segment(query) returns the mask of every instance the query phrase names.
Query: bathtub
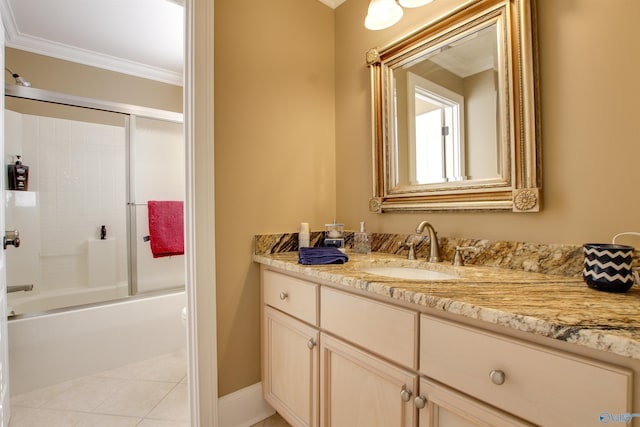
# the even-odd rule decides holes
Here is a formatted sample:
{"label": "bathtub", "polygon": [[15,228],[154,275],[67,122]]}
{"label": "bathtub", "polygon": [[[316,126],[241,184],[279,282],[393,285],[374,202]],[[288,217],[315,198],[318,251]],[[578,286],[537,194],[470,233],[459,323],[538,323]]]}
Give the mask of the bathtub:
{"label": "bathtub", "polygon": [[61,308],[90,304],[126,297],[128,294],[128,284],[125,282],[111,286],[66,288],[40,292],[35,290],[27,292],[17,292],[8,294],[8,311],[9,315],[18,315],[44,312]]}
{"label": "bathtub", "polygon": [[[10,394],[15,395],[79,377],[103,371],[186,348],[186,332],[181,319],[181,310],[186,304],[186,296],[184,291],[162,295],[124,300],[96,306],[85,307],[35,316],[16,317],[8,321]],[[10,304],[21,300],[26,306],[14,305],[12,309],[18,312],[30,304],[37,305],[35,294],[30,301],[27,296],[14,299]]]}

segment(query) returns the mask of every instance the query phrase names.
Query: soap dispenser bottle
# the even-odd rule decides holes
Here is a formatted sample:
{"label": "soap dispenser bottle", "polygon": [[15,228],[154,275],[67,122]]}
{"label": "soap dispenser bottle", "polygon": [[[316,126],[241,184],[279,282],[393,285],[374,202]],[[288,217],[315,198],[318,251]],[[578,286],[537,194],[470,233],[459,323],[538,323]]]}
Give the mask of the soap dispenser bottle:
{"label": "soap dispenser bottle", "polygon": [[8,190],[19,190],[24,191],[28,190],[29,166],[23,164],[21,160],[21,155],[16,155],[17,159],[15,164],[8,164]]}
{"label": "soap dispenser bottle", "polygon": [[369,234],[365,230],[365,223],[363,220],[360,224],[360,231],[354,233],[353,249],[355,253],[362,254],[371,254],[371,240]]}

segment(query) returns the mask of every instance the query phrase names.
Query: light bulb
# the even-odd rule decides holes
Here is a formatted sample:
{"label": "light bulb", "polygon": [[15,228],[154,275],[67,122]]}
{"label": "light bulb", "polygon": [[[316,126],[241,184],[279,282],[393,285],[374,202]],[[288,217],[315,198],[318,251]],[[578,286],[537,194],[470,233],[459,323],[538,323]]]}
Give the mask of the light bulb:
{"label": "light bulb", "polygon": [[409,8],[413,8],[420,7],[432,2],[434,0],[399,0],[399,2],[402,7]]}
{"label": "light bulb", "polygon": [[399,21],[403,14],[402,8],[393,0],[371,0],[368,10],[367,16],[365,20],[365,28],[372,30],[379,30],[390,27]]}

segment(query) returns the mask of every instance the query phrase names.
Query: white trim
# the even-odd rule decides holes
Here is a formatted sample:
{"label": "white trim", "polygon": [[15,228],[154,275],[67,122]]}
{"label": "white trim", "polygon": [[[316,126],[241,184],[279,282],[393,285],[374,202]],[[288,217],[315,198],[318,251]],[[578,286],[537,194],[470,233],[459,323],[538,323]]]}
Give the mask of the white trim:
{"label": "white trim", "polygon": [[187,300],[187,336],[188,358],[188,390],[191,425],[200,426],[200,380],[198,374],[199,359],[198,354],[198,331],[196,294],[196,234],[195,189],[195,152],[194,89],[195,82],[194,73],[194,29],[193,4],[192,0],[186,0],[185,9],[185,70],[183,95],[184,113],[186,187],[185,202],[185,277]]}
{"label": "white trim", "polygon": [[165,83],[180,86],[183,80],[183,74],[169,70],[119,58],[101,53],[67,45],[35,37],[16,34],[12,34],[7,31],[8,36],[6,46],[17,49],[81,64]]}
{"label": "white trim", "polygon": [[262,393],[262,382],[247,387],[220,398],[218,402],[219,416],[219,427],[249,427],[269,417],[275,413],[274,409],[263,400]]}
{"label": "white trim", "polygon": [[[8,331],[6,289],[6,261],[4,254],[0,254],[0,292],[3,296],[0,296],[0,331],[0,372],[4,373],[0,378],[0,427],[8,427],[11,414],[10,395],[10,384],[8,358]],[[0,50],[0,64],[4,69],[5,63],[5,48],[4,27],[0,21]],[[0,115],[0,152],[4,159],[5,133],[5,129],[4,114]],[[0,209],[0,235],[4,235],[5,229],[5,210],[4,205]],[[0,176],[0,197],[4,200],[5,195],[4,191],[6,178]],[[4,88],[5,77],[4,72],[0,79],[0,87]],[[4,95],[0,101],[0,110],[4,112]]]}
{"label": "white trim", "polygon": [[188,316],[189,385],[191,425],[195,426],[218,427],[217,328],[216,324],[215,221],[214,138],[214,0],[185,0],[185,98],[184,113],[185,123],[187,182],[186,207],[186,244]]}

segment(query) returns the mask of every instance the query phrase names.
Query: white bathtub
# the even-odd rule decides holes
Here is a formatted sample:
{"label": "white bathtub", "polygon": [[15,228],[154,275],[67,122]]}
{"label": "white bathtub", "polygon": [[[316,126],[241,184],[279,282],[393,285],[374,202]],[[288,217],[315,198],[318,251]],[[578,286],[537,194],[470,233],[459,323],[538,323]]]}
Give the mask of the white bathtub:
{"label": "white bathtub", "polygon": [[21,291],[8,294],[8,313],[17,315],[24,314],[39,313],[55,309],[95,303],[105,301],[126,297],[128,294],[128,284],[125,282],[112,286],[90,287],[81,287],[58,289],[40,292],[36,290],[25,292]]}
{"label": "white bathtub", "polygon": [[[181,310],[186,304],[185,291],[165,295],[143,298],[31,317],[11,319],[8,323],[9,353],[9,378],[11,396],[82,376],[113,368],[186,348],[186,332],[181,320]],[[35,299],[24,304],[36,304]],[[15,305],[14,310],[20,310],[20,305]]]}

